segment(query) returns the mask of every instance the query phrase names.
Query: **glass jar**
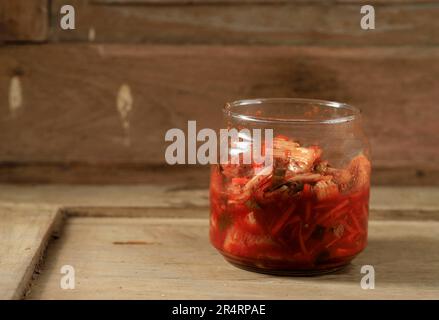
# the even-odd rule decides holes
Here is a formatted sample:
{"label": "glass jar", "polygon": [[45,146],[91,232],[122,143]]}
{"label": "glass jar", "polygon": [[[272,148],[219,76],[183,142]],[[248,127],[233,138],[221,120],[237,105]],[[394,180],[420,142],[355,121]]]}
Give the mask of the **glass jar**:
{"label": "glass jar", "polygon": [[[272,152],[271,163],[262,165],[253,162],[232,164],[214,164],[211,169],[210,196],[210,239],[214,247],[233,265],[249,270],[266,273],[289,275],[311,275],[335,271],[346,265],[366,247],[367,240],[370,175],[369,145],[362,129],[360,112],[357,108],[342,103],[305,99],[252,99],[227,103],[223,110],[227,128],[241,130],[266,129],[272,129],[272,144],[262,144],[262,153]],[[250,141],[245,148],[251,149],[254,140],[247,136],[244,140]],[[232,143],[228,152],[233,153],[237,144]],[[240,152],[251,152],[243,149],[241,142]]]}

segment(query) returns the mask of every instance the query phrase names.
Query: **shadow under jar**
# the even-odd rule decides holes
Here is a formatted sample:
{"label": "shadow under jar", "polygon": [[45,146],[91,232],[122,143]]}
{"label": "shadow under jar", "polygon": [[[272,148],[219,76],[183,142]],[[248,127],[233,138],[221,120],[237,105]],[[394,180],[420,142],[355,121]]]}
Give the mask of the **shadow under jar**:
{"label": "shadow under jar", "polygon": [[[367,237],[370,176],[369,145],[362,130],[360,111],[350,105],[334,102],[304,99],[255,99],[237,101],[226,104],[223,111],[227,128],[240,130],[273,129],[272,144],[265,145],[262,140],[262,153],[271,152],[273,158],[269,166],[255,162],[234,164],[212,164],[210,188],[210,238],[213,245],[228,261],[238,267],[253,271],[283,275],[313,275],[335,271],[346,265],[367,246]],[[231,154],[237,147],[241,153],[250,152],[254,143],[250,136],[240,134],[241,143],[232,143],[228,150]]]}

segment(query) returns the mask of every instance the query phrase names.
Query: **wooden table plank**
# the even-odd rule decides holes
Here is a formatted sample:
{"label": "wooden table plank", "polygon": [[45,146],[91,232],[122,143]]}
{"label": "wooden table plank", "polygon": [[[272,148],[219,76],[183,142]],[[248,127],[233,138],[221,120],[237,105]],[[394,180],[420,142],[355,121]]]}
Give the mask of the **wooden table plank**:
{"label": "wooden table plank", "polygon": [[[106,185],[102,186],[84,185],[18,185],[0,184],[0,205],[13,205],[19,203],[23,205],[41,204],[62,207],[117,207],[142,208],[173,207],[180,208],[205,207],[209,205],[207,189],[191,188],[184,184],[177,184],[157,186],[153,185]],[[382,210],[435,210],[439,208],[439,187],[395,187],[373,186],[371,190],[371,208]]]}
{"label": "wooden table plank", "polygon": [[[50,246],[41,274],[33,284],[28,298],[33,299],[246,299],[431,299],[439,297],[439,232],[439,222],[375,221],[370,222],[369,247],[345,270],[334,274],[313,278],[280,278],[243,271],[227,264],[208,242],[208,219],[136,218],[97,218],[73,217],[67,221],[62,236]],[[75,268],[76,286],[75,290],[64,290],[59,287],[61,265],[70,265]],[[374,265],[376,273],[376,289],[364,290],[360,288],[361,265]],[[124,246],[116,243],[129,243]]]}
{"label": "wooden table plank", "polygon": [[31,205],[37,203],[62,207],[181,207],[202,206],[206,207],[208,204],[208,193],[207,189],[188,189],[179,185],[158,186],[154,185],[127,185],[123,186],[119,185],[94,186],[78,185],[73,186],[67,185],[16,185],[0,184],[0,204],[14,204],[18,203]]}
{"label": "wooden table plank", "polygon": [[[439,218],[439,188],[373,188],[372,192],[369,248],[342,275],[327,275],[316,282],[306,279],[291,279],[285,280],[243,272],[226,264],[210,246],[207,239],[208,207],[207,189],[188,190],[177,185],[165,186],[138,185],[134,186],[24,186],[0,185],[0,240],[3,244],[0,250],[0,298],[19,298],[24,292],[51,233],[60,229],[58,222],[65,216],[61,237],[51,243],[43,261],[42,274],[36,281],[29,298],[84,298],[113,297],[138,298],[175,298],[182,294],[200,298],[226,298],[224,288],[232,290],[239,297],[257,298],[270,296],[282,298],[332,297],[349,297],[352,291],[355,298],[414,297],[430,298],[436,296],[438,261],[437,255]],[[359,265],[367,263],[376,264],[383,282],[373,295],[358,289]],[[72,264],[79,268],[79,291],[69,292],[59,289],[60,267],[65,264]],[[184,279],[197,279],[195,288],[199,291],[195,294]],[[208,279],[210,272],[222,274],[217,280]],[[259,296],[256,289],[261,280],[263,284]],[[156,276],[159,269],[164,269],[163,276]],[[302,297],[297,292],[307,291]],[[212,293],[211,287],[220,288]],[[321,285],[322,293],[317,292]]]}
{"label": "wooden table plank", "polygon": [[54,232],[59,222],[60,215],[53,208],[35,205],[31,207],[16,206],[10,207],[0,207],[0,299],[17,299],[22,297],[28,287],[29,282],[40,259],[51,234]]}

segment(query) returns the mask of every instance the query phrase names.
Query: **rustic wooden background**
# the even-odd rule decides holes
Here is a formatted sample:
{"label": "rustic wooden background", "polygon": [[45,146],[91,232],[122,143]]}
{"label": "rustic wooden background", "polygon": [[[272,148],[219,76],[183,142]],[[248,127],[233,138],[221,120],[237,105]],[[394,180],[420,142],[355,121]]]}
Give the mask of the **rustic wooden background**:
{"label": "rustic wooden background", "polygon": [[[376,30],[363,31],[359,26],[363,1],[281,0],[29,0],[0,0],[0,182],[136,183],[141,182],[155,183],[176,180],[204,186],[207,180],[207,167],[168,167],[164,161],[164,132],[173,127],[185,128],[187,120],[197,120],[200,127],[221,125],[220,110],[225,101],[241,98],[260,97],[304,97],[335,100],[355,104],[364,110],[366,130],[373,146],[374,184],[439,184],[439,141],[438,137],[439,107],[439,3],[435,1],[413,0],[370,0],[376,10]],[[76,30],[60,30],[60,6],[71,3],[76,9]],[[130,109],[126,117],[121,114],[118,105]]]}
{"label": "rustic wooden background", "polygon": [[[376,30],[360,30],[360,6],[365,2],[354,0],[0,0],[0,244],[0,298],[61,299],[131,298],[229,298],[232,291],[237,299],[260,298],[299,299],[340,298],[368,299],[401,298],[429,299],[438,297],[438,257],[439,141],[438,134],[439,112],[439,2],[431,0],[369,0],[376,8]],[[167,166],[164,161],[165,131],[175,127],[185,128],[188,120],[197,120],[199,127],[220,127],[220,110],[226,100],[252,97],[303,97],[336,100],[354,104],[363,109],[366,129],[373,148],[373,183],[382,185],[372,187],[369,247],[350,267],[341,273],[320,278],[278,279],[237,270],[224,262],[207,241],[208,208],[208,168],[199,166]],[[363,290],[359,288],[360,265],[375,265],[379,275],[376,290]],[[77,267],[78,290],[61,290],[59,268],[67,264]],[[59,26],[60,6],[72,3],[76,9],[76,30],[62,31]]]}

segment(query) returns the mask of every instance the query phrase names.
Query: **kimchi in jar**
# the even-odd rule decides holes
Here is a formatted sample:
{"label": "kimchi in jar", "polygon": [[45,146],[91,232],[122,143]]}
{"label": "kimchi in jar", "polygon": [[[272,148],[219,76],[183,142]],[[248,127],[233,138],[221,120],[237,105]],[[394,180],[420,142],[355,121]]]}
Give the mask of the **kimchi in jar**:
{"label": "kimchi in jar", "polygon": [[[224,109],[225,127],[250,132],[254,129],[272,129],[272,142],[269,146],[262,141],[261,153],[271,152],[272,158],[271,164],[249,163],[223,163],[212,165],[210,188],[210,238],[213,245],[229,262],[241,268],[260,272],[285,275],[311,275],[334,271],[346,265],[367,246],[370,175],[371,168],[368,143],[362,129],[359,110],[347,104],[326,101],[302,99],[255,99],[237,101],[226,104]],[[240,134],[241,143],[231,143],[229,153],[245,153],[252,148],[253,137]]]}

